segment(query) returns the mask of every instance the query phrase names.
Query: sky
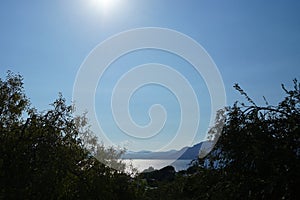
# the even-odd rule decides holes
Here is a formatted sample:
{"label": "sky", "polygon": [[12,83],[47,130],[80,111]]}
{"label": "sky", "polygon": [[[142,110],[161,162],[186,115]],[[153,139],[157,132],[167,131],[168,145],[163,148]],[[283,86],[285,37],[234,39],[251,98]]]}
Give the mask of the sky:
{"label": "sky", "polygon": [[[203,47],[214,61],[221,75],[226,91],[227,105],[231,105],[237,100],[244,100],[232,86],[237,83],[259,104],[264,104],[263,95],[272,104],[276,104],[285,96],[281,88],[281,82],[291,88],[294,77],[299,80],[300,70],[300,2],[289,0],[284,1],[276,0],[265,1],[255,0],[249,1],[243,0],[237,1],[229,0],[225,1],[183,0],[113,0],[115,5],[105,6],[97,0],[30,0],[23,1],[13,0],[2,0],[0,6],[0,77],[4,78],[7,70],[19,73],[24,77],[26,94],[30,99],[33,106],[40,110],[50,109],[49,104],[57,98],[60,91],[71,104],[74,84],[81,65],[93,49],[108,38],[121,32],[136,28],[151,27],[160,27],[174,30],[189,36]],[[171,53],[159,50],[144,49],[124,55],[114,62],[99,82],[95,97],[95,106],[97,118],[102,124],[102,130],[107,138],[117,145],[123,145],[132,150],[157,150],[163,148],[165,144],[170,143],[180,125],[181,115],[178,99],[169,89],[156,84],[146,85],[135,92],[129,102],[129,109],[132,118],[139,126],[145,126],[151,121],[148,115],[148,110],[152,105],[161,104],[168,115],[160,134],[147,138],[131,137],[116,126],[111,109],[111,97],[114,86],[124,73],[136,66],[148,63],[159,63],[170,66],[177,70],[187,79],[194,89],[199,102],[200,114],[201,118],[197,132],[193,140],[177,142],[167,147],[171,149],[179,149],[184,146],[190,146],[204,139],[209,125],[211,102],[209,92],[202,77],[196,73],[192,66],[185,60]],[[162,75],[168,80],[168,74]],[[103,133],[98,138],[102,139]]]}

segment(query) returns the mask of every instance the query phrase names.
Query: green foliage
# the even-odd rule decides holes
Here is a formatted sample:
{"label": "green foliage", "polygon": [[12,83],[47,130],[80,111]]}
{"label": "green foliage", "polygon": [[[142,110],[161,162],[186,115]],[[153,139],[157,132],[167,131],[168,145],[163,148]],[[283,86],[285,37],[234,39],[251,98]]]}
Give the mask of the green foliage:
{"label": "green foliage", "polygon": [[[243,95],[244,95],[250,104],[249,106],[237,102],[231,107],[227,108],[225,123],[222,133],[213,151],[205,159],[199,160],[199,164],[206,173],[198,173],[194,175],[198,180],[198,185],[209,184],[209,188],[199,191],[208,191],[207,195],[207,199],[242,199],[296,199],[300,194],[297,187],[300,183],[300,114],[300,84],[294,79],[294,87],[291,91],[282,86],[287,96],[276,106],[265,105],[261,107],[256,105],[252,99],[237,85],[234,87]],[[207,184],[205,180],[213,181]],[[192,191],[187,193],[193,193]]]}
{"label": "green foliage", "polygon": [[283,85],[282,87],[287,96],[276,106],[270,106],[267,102],[265,106],[258,106],[237,84],[235,87],[246,99],[250,105],[237,102],[232,106],[218,112],[215,126],[209,131],[210,139],[214,141],[219,138],[213,150],[205,158],[201,158],[188,169],[175,174],[175,179],[170,182],[156,182],[157,187],[151,190],[146,190],[145,195],[145,199],[224,199],[299,199],[300,193],[298,187],[300,184],[300,116],[300,84],[294,79],[294,88],[288,91]]}
{"label": "green foliage", "polygon": [[281,85],[286,96],[277,106],[270,106],[267,101],[265,106],[258,106],[236,83],[235,88],[244,96],[250,105],[237,102],[232,106],[218,112],[215,125],[209,132],[211,142],[218,140],[213,150],[206,157],[202,158],[207,152],[200,152],[200,158],[187,170],[175,173],[172,167],[146,172],[133,177],[124,173],[124,164],[118,160],[125,150],[108,147],[104,147],[90,130],[86,116],[74,117],[72,113],[74,107],[66,105],[65,99],[60,95],[49,110],[41,113],[30,107],[29,100],[24,93],[22,76],[8,72],[6,80],[0,80],[0,199],[148,199],[266,199],[298,199],[300,195],[298,188],[300,182],[300,84],[294,79],[294,86],[290,91]]}
{"label": "green foliage", "polygon": [[104,144],[98,142],[98,138],[95,135],[91,130],[89,125],[88,124],[88,120],[86,116],[87,113],[85,113],[81,116],[75,116],[74,121],[75,125],[78,132],[81,143],[85,149],[89,151],[89,153],[99,161],[107,166],[108,166],[119,171],[120,171],[124,172],[126,167],[125,163],[120,159],[123,154],[124,154],[126,150],[122,148],[112,147],[114,146],[108,147],[104,146]]}
{"label": "green foliage", "polygon": [[167,166],[159,170],[148,171],[147,173],[147,170],[140,174],[139,177],[139,178],[147,180],[149,186],[152,187],[157,187],[159,182],[170,182],[174,180],[175,176],[175,170],[173,166]]}
{"label": "green foliage", "polygon": [[[139,192],[132,181],[131,177],[121,171],[112,169],[97,160],[87,148],[81,136],[84,132],[86,124],[83,122],[84,118],[80,119],[72,116],[72,106],[67,106],[61,94],[56,101],[51,105],[53,109],[40,113],[29,107],[29,101],[24,92],[22,77],[9,72],[5,81],[0,80],[0,147],[0,199],[114,199],[118,199],[122,197],[129,199],[135,199]],[[116,159],[119,154],[117,156],[110,150],[107,157],[112,156],[110,160]],[[97,149],[97,153],[101,151],[107,152],[107,149]],[[87,138],[93,138],[89,131]],[[94,137],[95,144],[98,148],[102,145],[97,145]]]}
{"label": "green foliage", "polygon": [[2,81],[0,78],[0,122],[1,127],[7,128],[11,128],[16,123],[18,123],[23,113],[27,109],[29,105],[29,101],[26,97],[24,93],[23,84],[23,80],[21,76],[19,75],[14,75],[12,72],[8,71],[6,79],[6,81]]}

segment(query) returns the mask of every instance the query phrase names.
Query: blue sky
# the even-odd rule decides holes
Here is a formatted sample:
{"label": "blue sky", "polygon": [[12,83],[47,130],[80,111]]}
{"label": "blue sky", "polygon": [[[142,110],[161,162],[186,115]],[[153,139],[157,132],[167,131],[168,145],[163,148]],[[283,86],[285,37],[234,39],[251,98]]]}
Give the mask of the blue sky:
{"label": "blue sky", "polygon": [[[107,38],[122,31],[134,28],[147,27],[160,27],[173,29],[189,36],[203,46],[210,55],[218,67],[223,79],[229,106],[236,100],[241,99],[239,95],[232,87],[234,83],[239,83],[257,103],[263,103],[262,95],[267,98],[270,103],[276,104],[284,95],[280,88],[281,82],[291,87],[292,79],[299,78],[300,70],[300,1],[278,1],[243,0],[237,1],[229,0],[225,1],[177,0],[123,0],[117,5],[104,13],[89,2],[95,0],[28,0],[24,1],[10,0],[2,0],[0,4],[0,73],[3,78],[7,69],[22,74],[25,80],[26,93],[34,106],[41,110],[47,109],[60,91],[71,103],[73,87],[77,72],[84,59],[94,47]],[[180,117],[176,99],[169,91],[158,86],[143,88],[134,94],[130,108],[133,118],[140,124],[148,124],[147,111],[152,104],[162,103],[170,114],[162,133],[157,137],[141,143],[137,141],[132,143],[132,149],[150,149],[154,150],[171,139]],[[119,64],[115,62],[115,69],[112,67],[99,85],[96,98],[98,113],[98,118],[104,120],[106,132],[111,133],[109,137],[117,144],[131,140],[127,136],[123,136],[114,124],[112,117],[109,113],[109,101],[107,93],[121,74],[123,70],[117,70]],[[145,62],[155,62],[168,64],[174,67],[189,65],[173,55],[164,52],[145,50],[131,54],[117,61],[133,65],[141,64]],[[187,68],[182,72],[197,90],[197,97],[202,99],[200,106],[201,116],[209,115],[209,98],[202,79],[194,74],[192,69]],[[207,128],[208,117],[203,117],[200,122],[199,134],[192,143],[201,141]],[[185,144],[177,144],[174,148]]]}

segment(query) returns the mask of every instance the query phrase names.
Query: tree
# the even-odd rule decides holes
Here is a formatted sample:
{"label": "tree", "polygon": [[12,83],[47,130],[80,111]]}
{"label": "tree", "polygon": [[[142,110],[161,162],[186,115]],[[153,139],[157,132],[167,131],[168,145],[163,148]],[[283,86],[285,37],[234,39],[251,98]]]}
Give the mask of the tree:
{"label": "tree", "polygon": [[52,104],[52,108],[43,112],[38,112],[30,106],[29,100],[26,96],[23,87],[23,80],[21,76],[8,72],[6,80],[0,80],[0,180],[0,199],[112,199],[117,199],[121,197],[126,197],[129,199],[136,199],[138,192],[131,181],[131,177],[123,172],[110,168],[96,159],[83,142],[81,130],[86,130],[86,124],[77,125],[78,119],[72,115],[73,106],[68,106],[61,94],[56,101]]}
{"label": "tree", "polygon": [[[208,184],[203,179],[205,176],[210,182],[206,192],[207,199],[238,199],[295,199],[300,196],[299,190],[296,188],[300,183],[300,84],[294,79],[294,86],[292,90],[287,90],[283,84],[282,87],[287,96],[276,106],[270,106],[266,100],[266,106],[258,106],[236,83],[235,87],[247,100],[250,105],[236,102],[232,107],[228,107],[226,113],[225,124],[220,137],[212,152],[204,159],[199,160],[199,169],[198,174],[193,176],[203,181],[198,181],[199,185]],[[193,189],[189,191],[187,187],[186,192],[190,194],[200,194]],[[208,173],[212,177],[206,177]]]}
{"label": "tree", "polygon": [[29,105],[29,101],[25,94],[24,93],[23,84],[23,80],[21,76],[13,74],[11,71],[8,71],[6,78],[6,81],[2,81],[0,78],[0,123],[1,127],[9,129],[15,125],[15,124],[20,122],[23,113],[27,110]]}
{"label": "tree", "polygon": [[99,142],[97,136],[91,131],[90,126],[88,122],[88,118],[86,117],[87,113],[83,113],[83,115],[74,117],[74,120],[79,136],[84,148],[88,150],[90,154],[102,163],[110,167],[119,171],[125,172],[126,167],[125,163],[121,160],[121,156],[125,153],[126,149],[117,147],[112,147],[114,146],[107,147],[101,142]]}

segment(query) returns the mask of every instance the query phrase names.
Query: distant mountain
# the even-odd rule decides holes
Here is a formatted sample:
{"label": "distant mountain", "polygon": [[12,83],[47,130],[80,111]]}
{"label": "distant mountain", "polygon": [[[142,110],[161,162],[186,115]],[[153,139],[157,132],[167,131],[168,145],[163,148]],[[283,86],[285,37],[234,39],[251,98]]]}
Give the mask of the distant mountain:
{"label": "distant mountain", "polygon": [[200,147],[204,147],[206,148],[211,145],[211,142],[207,141],[203,142],[201,142],[191,147],[185,147],[178,151],[176,150],[172,150],[164,152],[141,151],[137,152],[129,151],[125,153],[122,157],[122,159],[165,159],[163,160],[173,159],[190,160],[195,159],[198,157],[200,149],[203,149]]}
{"label": "distant mountain", "polygon": [[190,159],[194,159],[198,157],[200,149],[203,143],[204,142],[199,143],[195,145],[192,147],[185,148],[180,151],[185,150],[179,158],[180,159],[186,159],[186,160]]}

